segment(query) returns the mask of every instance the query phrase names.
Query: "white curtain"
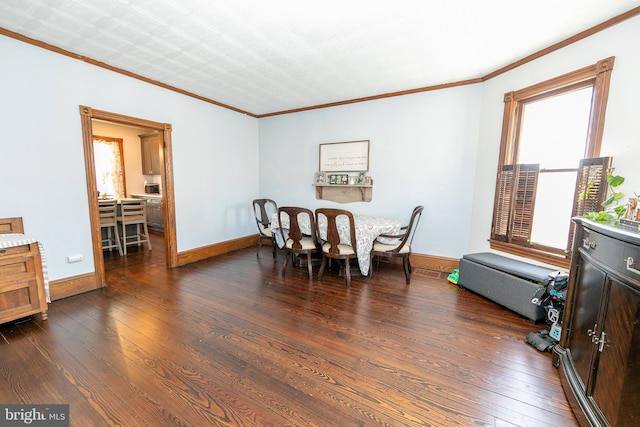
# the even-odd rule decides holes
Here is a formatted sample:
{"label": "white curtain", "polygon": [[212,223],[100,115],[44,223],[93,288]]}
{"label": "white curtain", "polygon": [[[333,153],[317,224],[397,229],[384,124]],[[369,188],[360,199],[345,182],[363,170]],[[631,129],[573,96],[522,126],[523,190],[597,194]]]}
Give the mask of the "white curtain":
{"label": "white curtain", "polygon": [[123,177],[123,164],[119,142],[94,139],[94,157],[97,189],[100,195],[106,194],[108,198],[114,198],[119,199],[125,197]]}

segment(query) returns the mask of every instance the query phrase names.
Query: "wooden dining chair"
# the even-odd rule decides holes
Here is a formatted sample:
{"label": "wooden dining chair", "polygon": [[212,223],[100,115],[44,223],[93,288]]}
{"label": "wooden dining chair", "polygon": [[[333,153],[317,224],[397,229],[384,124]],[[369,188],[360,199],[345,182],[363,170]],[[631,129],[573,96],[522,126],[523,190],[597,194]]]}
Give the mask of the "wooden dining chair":
{"label": "wooden dining chair", "polygon": [[[312,254],[317,253],[321,250],[317,236],[317,230],[314,218],[314,212],[308,209],[299,207],[280,207],[278,210],[278,218],[280,224],[286,223],[285,216],[288,216],[289,225],[288,236],[285,242],[284,247],[286,253],[285,262],[281,273],[283,277],[290,259],[293,261],[294,254],[306,255],[308,268],[309,280],[313,280],[312,263]],[[310,235],[303,235],[299,222],[304,216],[308,217],[310,228]]]}
{"label": "wooden dining chair", "polygon": [[[374,243],[370,256],[369,278],[373,276],[373,261],[375,257],[400,257],[402,258],[406,281],[406,284],[410,284],[410,280],[412,269],[410,262],[411,248],[412,241],[417,227],[423,211],[423,206],[417,206],[413,211],[408,225],[401,228],[400,233],[392,235],[390,234],[380,234]],[[393,244],[385,239],[397,240]]]}
{"label": "wooden dining chair", "polygon": [[268,241],[272,244],[273,259],[276,260],[276,250],[277,246],[274,234],[271,229],[271,216],[279,210],[275,201],[270,199],[254,199],[252,205],[254,215],[259,232],[259,242],[257,250],[257,257],[259,257],[261,248],[264,240]]}
{"label": "wooden dining chair", "polygon": [[[152,247],[147,226],[146,203],[148,202],[144,199],[133,199],[131,200],[124,200],[120,201],[120,212],[117,218],[117,223],[121,226],[123,251],[126,256],[127,252],[127,246],[132,245],[140,245],[146,242],[150,251]],[[136,225],[136,230],[134,234],[128,233],[126,227],[130,225]]]}
{"label": "wooden dining chair", "polygon": [[[347,210],[328,208],[319,208],[315,210],[316,218],[316,225],[318,228],[318,235],[320,238],[320,222],[326,223],[327,228],[326,233],[326,241],[322,246],[322,260],[317,280],[321,280],[328,259],[339,259],[344,261],[345,274],[346,278],[346,286],[349,287],[351,282],[350,260],[357,258],[357,249],[355,233],[355,224],[353,214]],[[345,217],[348,222],[348,230],[350,237],[350,242],[346,244],[341,243],[338,227],[338,217]]]}
{"label": "wooden dining chair", "polygon": [[102,239],[102,250],[117,248],[120,255],[123,255],[117,220],[117,204],[116,200],[99,200],[98,205],[100,225],[101,227],[101,234],[103,229],[105,230],[105,235]]}

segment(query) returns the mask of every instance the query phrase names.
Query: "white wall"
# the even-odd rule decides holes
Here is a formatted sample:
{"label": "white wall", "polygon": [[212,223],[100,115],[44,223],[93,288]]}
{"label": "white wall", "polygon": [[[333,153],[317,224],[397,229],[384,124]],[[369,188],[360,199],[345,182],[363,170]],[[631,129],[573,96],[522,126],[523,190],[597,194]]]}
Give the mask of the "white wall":
{"label": "white wall", "polygon": [[[316,200],[311,184],[318,160],[318,143],[371,139],[371,171],[374,181],[373,202],[341,205],[357,213],[368,213],[405,219],[416,204],[424,204],[425,210],[414,244],[414,252],[457,259],[466,253],[488,250],[498,154],[501,134],[504,94],[594,63],[610,56],[616,56],[611,83],[602,150],[602,155],[613,155],[617,173],[628,178],[623,190],[628,195],[640,190],[640,174],[638,150],[639,126],[638,109],[633,101],[640,98],[640,57],[636,41],[640,39],[640,17],[636,17],[603,32],[481,84],[304,112],[260,119],[260,191],[263,196],[273,198],[281,204],[297,204],[313,208],[336,204]],[[572,197],[572,194],[559,194],[558,197]]]}
{"label": "white wall", "polygon": [[[341,206],[355,213],[372,214],[399,219],[406,223],[414,206],[425,205],[425,210],[413,244],[414,252],[455,257],[467,246],[471,231],[469,214],[471,207],[482,89],[480,84],[447,89],[261,119],[260,124],[260,189],[262,196],[272,198],[280,205],[299,205],[313,209],[323,206]],[[341,204],[315,199],[315,191],[312,185],[314,172],[318,170],[318,152],[320,143],[360,140],[370,139],[370,171],[374,184],[372,201]]]}
{"label": "white wall", "polygon": [[[2,64],[0,68],[0,116],[2,120],[2,137],[0,141],[0,164],[3,182],[0,186],[0,217],[23,216],[26,232],[43,242],[47,257],[50,279],[55,280],[94,271],[79,106],[85,105],[101,110],[172,124],[178,252],[255,233],[248,201],[258,194],[258,120],[115,73],[5,37],[0,37]],[[66,263],[66,256],[84,254],[84,261],[72,264]]]}

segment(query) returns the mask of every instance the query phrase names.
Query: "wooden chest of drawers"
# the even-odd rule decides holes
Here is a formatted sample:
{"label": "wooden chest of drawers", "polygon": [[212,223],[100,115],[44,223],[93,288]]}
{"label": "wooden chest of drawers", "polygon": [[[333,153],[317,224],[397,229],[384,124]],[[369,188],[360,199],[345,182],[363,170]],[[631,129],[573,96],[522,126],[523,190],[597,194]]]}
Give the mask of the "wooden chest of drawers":
{"label": "wooden chest of drawers", "polygon": [[[47,319],[47,306],[41,258],[38,243],[30,243],[0,249],[0,323],[3,323],[35,314],[40,313],[43,320]],[[11,233],[22,232],[12,228]]]}

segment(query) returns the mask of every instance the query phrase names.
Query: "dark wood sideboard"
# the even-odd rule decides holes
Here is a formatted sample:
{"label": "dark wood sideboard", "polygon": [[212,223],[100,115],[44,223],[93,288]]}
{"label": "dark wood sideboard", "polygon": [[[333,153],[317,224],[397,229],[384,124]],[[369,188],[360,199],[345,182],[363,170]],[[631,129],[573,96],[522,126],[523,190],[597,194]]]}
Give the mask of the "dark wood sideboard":
{"label": "dark wood sideboard", "polygon": [[559,346],[554,350],[554,363],[559,369],[565,393],[581,426],[640,426],[640,235],[637,228],[614,224],[602,224],[583,218],[574,218],[576,229],[562,335]]}

